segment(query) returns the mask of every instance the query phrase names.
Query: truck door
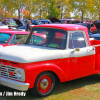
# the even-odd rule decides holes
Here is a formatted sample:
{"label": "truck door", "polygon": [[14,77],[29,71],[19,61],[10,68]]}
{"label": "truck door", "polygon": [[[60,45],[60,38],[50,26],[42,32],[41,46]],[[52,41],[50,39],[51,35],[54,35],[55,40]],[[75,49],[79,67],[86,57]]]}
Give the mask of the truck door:
{"label": "truck door", "polygon": [[93,74],[95,67],[95,57],[94,53],[95,55],[95,50],[91,47],[89,47],[85,33],[82,31],[76,31],[78,32],[74,31],[70,31],[72,32],[69,32],[69,38],[68,42],[69,40],[68,44],[69,44],[68,46],[71,59],[70,60],[71,73],[70,78],[73,79],[74,79],[86,76]]}

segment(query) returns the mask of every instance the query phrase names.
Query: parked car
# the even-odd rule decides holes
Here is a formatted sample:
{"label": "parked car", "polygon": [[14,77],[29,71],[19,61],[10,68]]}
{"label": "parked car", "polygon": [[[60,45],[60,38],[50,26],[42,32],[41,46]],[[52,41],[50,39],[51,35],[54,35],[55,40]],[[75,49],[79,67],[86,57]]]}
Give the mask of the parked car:
{"label": "parked car", "polygon": [[44,19],[40,19],[39,22],[41,24],[51,24],[52,22],[50,20]]}
{"label": "parked car", "polygon": [[[18,28],[14,28],[13,26],[12,30],[14,30],[19,31],[17,30],[21,31],[25,31],[26,25],[24,25]],[[31,28],[35,25],[30,25],[30,29]]]}
{"label": "parked car", "polygon": [[95,40],[100,40],[100,33],[96,34],[93,34],[89,35],[89,38],[93,38]]}
{"label": "parked car", "polygon": [[100,21],[96,20],[98,21],[93,21],[92,28],[91,26],[91,31],[94,31],[91,33],[95,34],[100,33]]}
{"label": "parked car", "polygon": [[50,17],[49,20],[53,23],[58,23],[67,24],[71,24],[80,23],[82,21],[75,19],[59,19],[55,17]]}
{"label": "parked car", "polygon": [[78,25],[86,26],[88,30],[88,34],[92,34],[90,32],[91,27],[90,23],[75,23]]}
{"label": "parked car", "polygon": [[13,31],[9,29],[10,30],[6,30],[0,29],[0,45],[4,46],[8,46],[16,44],[23,44],[25,41],[29,33],[30,32],[17,31]]}
{"label": "parked car", "polygon": [[[10,30],[2,30],[4,29],[0,30],[0,45],[3,46],[9,46],[17,44],[21,44],[25,43],[26,40],[28,35],[29,35],[29,32],[17,31],[13,31],[9,29]],[[45,40],[45,34],[42,34],[42,35],[38,33],[33,33],[33,35],[32,35],[34,38],[34,42],[38,43],[38,41],[42,43],[45,42],[46,38]],[[32,40],[31,42],[33,42],[33,37]]]}
{"label": "parked car", "polygon": [[60,19],[62,23],[68,24],[72,24],[81,23],[81,21],[77,19]]}
{"label": "parked car", "polygon": [[8,29],[9,28],[8,25],[3,25],[3,24],[0,20],[0,29]]}
{"label": "parked car", "polygon": [[50,17],[49,20],[53,23],[62,23],[61,20],[60,20],[56,17]]}

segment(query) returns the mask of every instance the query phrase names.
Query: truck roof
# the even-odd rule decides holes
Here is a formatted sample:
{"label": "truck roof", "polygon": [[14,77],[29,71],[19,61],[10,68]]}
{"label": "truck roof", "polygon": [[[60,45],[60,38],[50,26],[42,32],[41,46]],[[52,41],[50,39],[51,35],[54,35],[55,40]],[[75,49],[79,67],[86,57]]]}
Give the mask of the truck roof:
{"label": "truck roof", "polygon": [[36,25],[32,27],[43,27],[56,28],[64,29],[68,31],[79,30],[87,30],[87,27],[81,25],[71,24],[44,24],[40,25]]}

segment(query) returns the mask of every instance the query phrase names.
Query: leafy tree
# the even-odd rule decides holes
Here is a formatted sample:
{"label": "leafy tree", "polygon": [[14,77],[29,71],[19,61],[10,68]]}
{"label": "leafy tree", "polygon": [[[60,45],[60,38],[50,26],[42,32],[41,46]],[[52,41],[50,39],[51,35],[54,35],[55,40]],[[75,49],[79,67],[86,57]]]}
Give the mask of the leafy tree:
{"label": "leafy tree", "polygon": [[100,21],[100,0],[94,0],[94,7],[96,15],[95,17],[97,17],[97,15]]}
{"label": "leafy tree", "polygon": [[87,5],[86,7],[87,1],[88,0],[69,0],[69,2],[71,5],[73,9],[73,13],[77,16],[77,15],[81,17],[81,20],[85,19],[83,18],[85,15],[87,11]]}
{"label": "leafy tree", "polygon": [[24,8],[25,2],[27,0],[11,0],[12,3],[15,10],[18,10],[18,18],[20,18],[20,11],[22,8],[23,6]]}
{"label": "leafy tree", "polygon": [[56,4],[55,0],[51,0],[50,2],[49,9],[48,13],[49,11],[49,13],[47,17],[45,18],[55,17],[60,18],[60,16],[61,10],[59,8],[58,10]]}

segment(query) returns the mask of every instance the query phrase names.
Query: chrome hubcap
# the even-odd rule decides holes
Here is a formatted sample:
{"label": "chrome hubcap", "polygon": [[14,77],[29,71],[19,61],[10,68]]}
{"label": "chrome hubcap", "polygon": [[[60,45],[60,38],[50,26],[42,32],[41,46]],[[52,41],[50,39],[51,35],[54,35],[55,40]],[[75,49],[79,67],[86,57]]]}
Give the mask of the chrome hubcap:
{"label": "chrome hubcap", "polygon": [[46,79],[42,79],[44,80],[41,80],[40,84],[40,88],[44,90],[45,89],[48,87],[48,80]]}

